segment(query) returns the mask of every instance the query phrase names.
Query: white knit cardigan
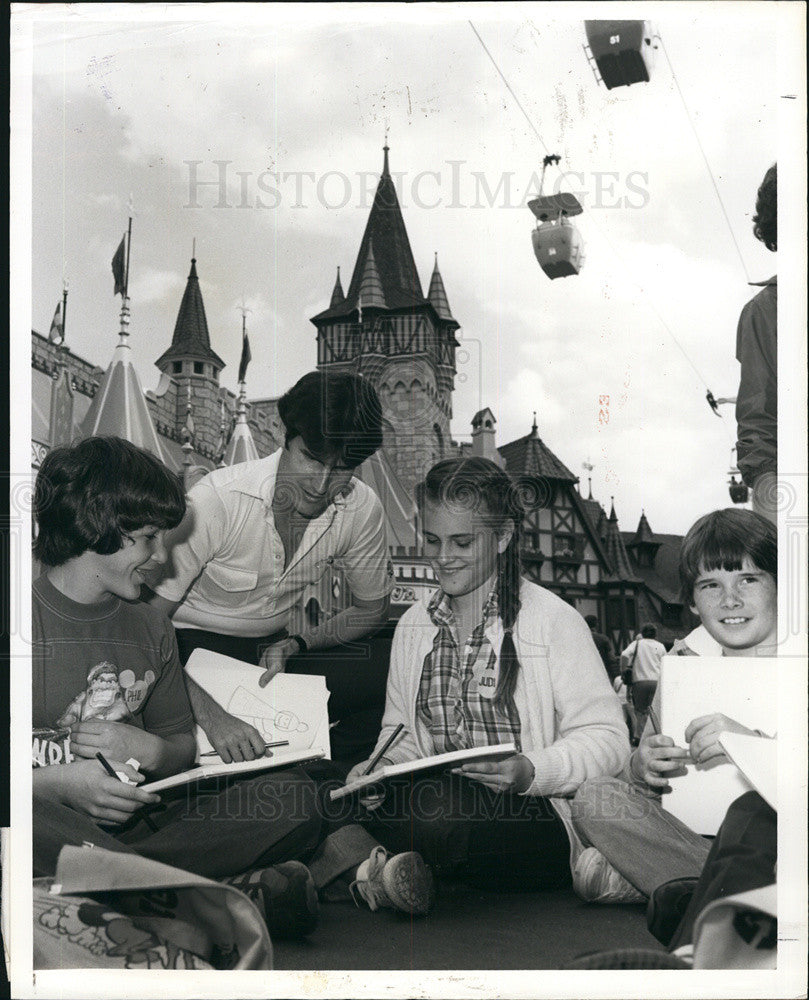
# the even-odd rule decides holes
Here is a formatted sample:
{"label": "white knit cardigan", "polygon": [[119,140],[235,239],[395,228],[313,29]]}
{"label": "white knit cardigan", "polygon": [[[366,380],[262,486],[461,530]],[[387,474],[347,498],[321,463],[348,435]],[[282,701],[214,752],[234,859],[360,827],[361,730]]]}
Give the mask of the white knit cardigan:
{"label": "white knit cardigan", "polygon": [[[602,775],[619,775],[629,757],[628,732],[619,703],[587,626],[580,614],[554,594],[528,581],[521,582],[521,607],[513,632],[520,665],[514,698],[520,716],[522,751],[535,768],[534,780],[524,794],[549,797],[572,836],[567,800],[585,780]],[[423,598],[402,616],[394,633],[383,720],[377,748],[381,747],[400,722],[406,729],[384,756],[395,763],[422,758],[434,753],[430,732],[417,716],[416,703],[424,659],[431,650],[437,629],[426,611],[429,598]],[[499,618],[485,632],[498,658],[504,634]]]}

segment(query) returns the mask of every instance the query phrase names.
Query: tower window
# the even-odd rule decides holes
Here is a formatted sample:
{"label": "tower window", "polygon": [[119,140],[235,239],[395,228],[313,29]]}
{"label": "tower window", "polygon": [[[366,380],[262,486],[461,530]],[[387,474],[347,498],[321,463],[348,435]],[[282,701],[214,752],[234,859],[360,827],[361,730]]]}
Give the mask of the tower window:
{"label": "tower window", "polygon": [[180,374],[182,370],[182,362],[178,361],[173,361],[172,368],[173,374]]}
{"label": "tower window", "polygon": [[199,375],[204,375],[204,364],[200,362],[193,362],[193,368],[194,374]]}

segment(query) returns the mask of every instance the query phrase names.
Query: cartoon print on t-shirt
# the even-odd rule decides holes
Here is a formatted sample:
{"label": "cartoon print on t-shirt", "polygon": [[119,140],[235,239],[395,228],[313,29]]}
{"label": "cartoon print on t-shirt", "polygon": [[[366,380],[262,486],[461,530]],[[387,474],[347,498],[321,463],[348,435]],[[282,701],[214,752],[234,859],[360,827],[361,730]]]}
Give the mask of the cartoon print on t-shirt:
{"label": "cartoon print on t-shirt", "polygon": [[128,668],[119,673],[116,666],[107,660],[91,668],[87,678],[87,688],[76,696],[56,723],[57,726],[69,726],[88,719],[101,719],[109,721],[121,721],[131,718],[144,701],[149,688],[157,678],[153,671],[147,669],[141,681],[136,680],[134,672]]}

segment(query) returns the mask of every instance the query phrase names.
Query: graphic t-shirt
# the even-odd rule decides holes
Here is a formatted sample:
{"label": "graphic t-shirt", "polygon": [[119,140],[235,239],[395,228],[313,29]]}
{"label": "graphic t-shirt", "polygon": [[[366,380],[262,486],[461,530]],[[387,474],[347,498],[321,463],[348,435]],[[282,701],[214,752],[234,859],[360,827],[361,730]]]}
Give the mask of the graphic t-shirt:
{"label": "graphic t-shirt", "polygon": [[91,719],[120,722],[139,727],[160,737],[192,731],[193,720],[179,660],[174,631],[167,618],[148,605],[112,597],[94,605],[80,604],[60,593],[43,574],[33,585],[32,623],[33,627],[33,731],[32,750],[34,767],[72,761],[69,745],[70,726]]}

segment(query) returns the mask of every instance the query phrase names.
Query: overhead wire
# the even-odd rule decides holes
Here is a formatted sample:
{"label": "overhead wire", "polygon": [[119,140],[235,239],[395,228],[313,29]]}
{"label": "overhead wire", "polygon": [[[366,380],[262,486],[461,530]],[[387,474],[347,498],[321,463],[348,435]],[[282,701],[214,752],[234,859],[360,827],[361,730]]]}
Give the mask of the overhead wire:
{"label": "overhead wire", "polygon": [[[706,380],[657,308],[648,291],[633,278],[635,285],[646,298],[651,308],[658,320],[669,335],[699,380],[708,391],[710,388]],[[469,24],[499,75],[546,152],[548,148],[533,122],[471,20]],[[616,258],[628,270],[627,265],[607,234],[594,218],[593,221],[594,226],[605,240]],[[724,432],[729,433],[727,426],[723,421]]]}
{"label": "overhead wire", "polygon": [[694,121],[677,77],[663,40],[658,33],[655,37],[659,42],[669,67],[673,81],[681,100],[684,109],[707,170],[729,232],[741,264],[747,282],[750,283],[750,276],[743,256],[731,223],[715,178],[695,125]]}

